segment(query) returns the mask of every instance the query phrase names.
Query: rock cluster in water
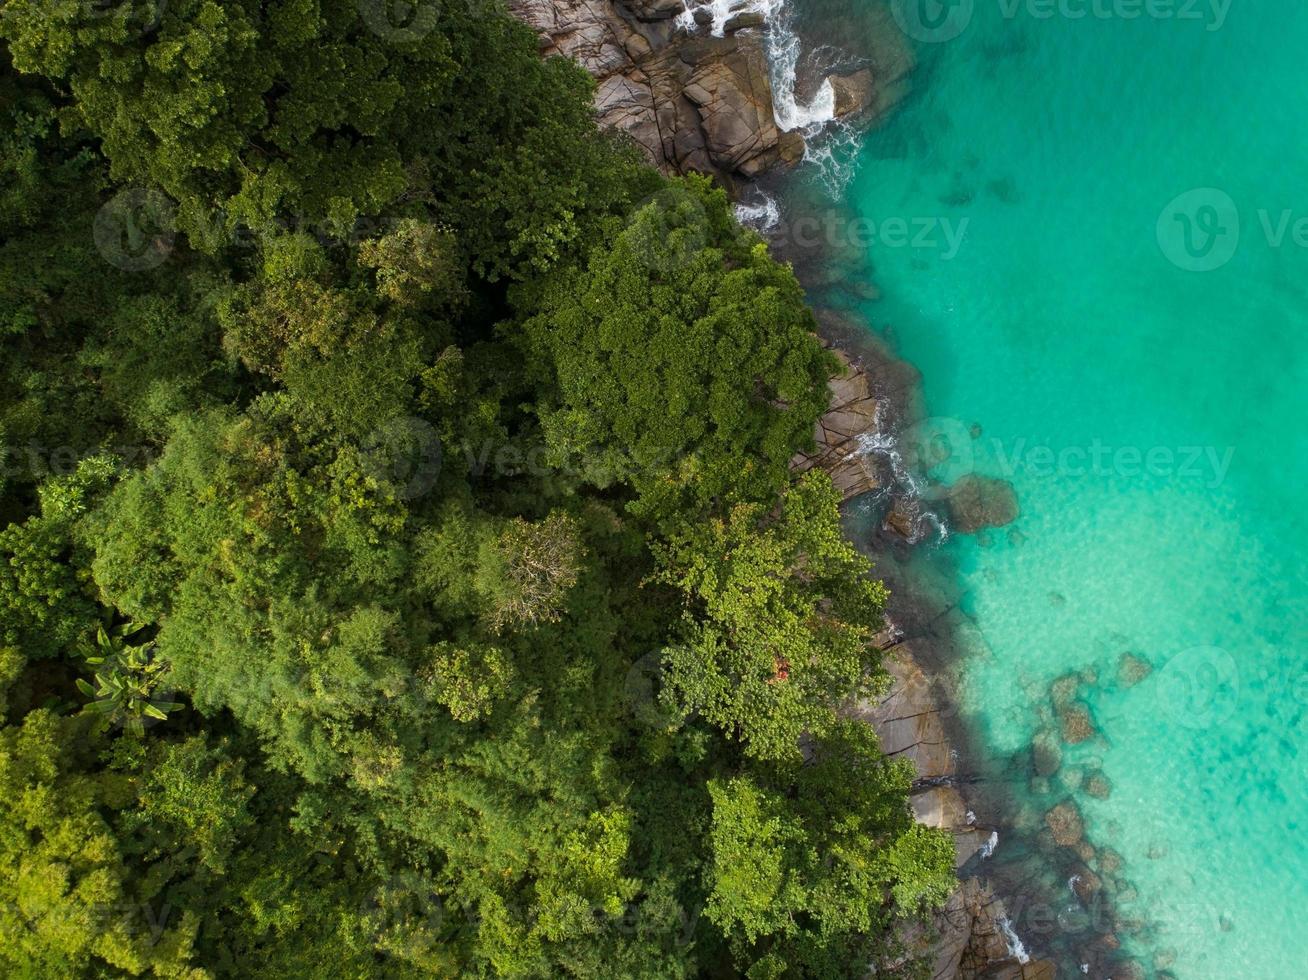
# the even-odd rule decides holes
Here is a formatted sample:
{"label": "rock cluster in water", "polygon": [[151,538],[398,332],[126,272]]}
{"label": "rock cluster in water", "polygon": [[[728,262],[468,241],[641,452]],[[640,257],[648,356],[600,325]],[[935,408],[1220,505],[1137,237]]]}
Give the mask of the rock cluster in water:
{"label": "rock cluster in water", "polygon": [[[702,172],[718,176],[728,187],[756,178],[779,163],[794,163],[804,156],[804,138],[798,130],[783,131],[777,124],[761,13],[745,9],[710,29],[711,13],[704,7],[687,17],[684,0],[510,0],[509,11],[539,33],[543,55],[559,54],[574,59],[597,80],[595,102],[600,125],[629,134],[657,167],[668,173]],[[843,76],[831,76],[835,116],[853,116],[882,105],[872,69],[864,67]]]}
{"label": "rock cluster in water", "polygon": [[[1110,848],[1098,848],[1092,843],[1087,818],[1078,799],[1103,800],[1112,796],[1113,786],[1097,758],[1076,747],[1104,741],[1094,724],[1093,707],[1103,694],[1123,691],[1145,681],[1154,672],[1151,664],[1139,654],[1127,652],[1120,655],[1116,672],[1102,681],[1100,672],[1092,668],[1059,676],[1049,685],[1040,714],[1044,725],[1035,734],[1028,751],[1012,759],[1013,775],[1028,779],[1032,800],[1018,807],[1016,831],[1037,843],[1038,860],[1050,864],[1076,900],[1057,916],[1060,946],[1074,949],[1078,960],[1091,968],[1092,974],[1119,978],[1151,976],[1169,980],[1167,969],[1176,956],[1171,949],[1154,950],[1151,960],[1154,973],[1148,973],[1139,961],[1129,958],[1123,944],[1129,939],[1148,945],[1153,928],[1146,917],[1132,909],[1140,896],[1125,876],[1122,857]],[[1149,857],[1161,856],[1162,844]]]}
{"label": "rock cluster in water", "polygon": [[[949,700],[938,696],[935,684],[912,657],[912,641],[901,644],[898,632],[892,626],[877,639],[885,654],[884,664],[892,679],[891,689],[878,701],[860,704],[850,713],[875,727],[885,754],[912,762],[916,775],[912,804],[917,821],[951,834],[960,870],[993,852],[996,838],[993,829],[980,825],[957,787],[963,778],[948,736],[943,706]],[[1010,980],[1054,980],[1053,963],[1025,961],[1025,953],[1014,948],[1005,905],[982,878],[967,875],[929,926],[912,926],[901,936],[910,954],[930,960],[932,978],[1006,978]]]}
{"label": "rock cluster in water", "polygon": [[977,474],[969,474],[960,478],[943,492],[952,528],[960,533],[973,534],[986,528],[1006,526],[1016,520],[1020,512],[1016,493],[1011,484],[1004,480]]}

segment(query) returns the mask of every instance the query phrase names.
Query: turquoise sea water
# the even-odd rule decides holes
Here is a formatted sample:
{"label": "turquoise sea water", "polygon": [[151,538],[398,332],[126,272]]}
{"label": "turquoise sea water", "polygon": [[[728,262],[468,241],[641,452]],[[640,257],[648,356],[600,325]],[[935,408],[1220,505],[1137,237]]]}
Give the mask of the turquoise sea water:
{"label": "turquoise sea water", "polygon": [[[1308,285],[1308,239],[1294,240],[1294,223],[1308,217],[1308,6],[1287,0],[1194,6],[1200,19],[1111,16],[1136,5],[1101,3],[1109,18],[1060,16],[1057,6],[957,0],[966,28],[945,43],[913,42],[919,61],[912,94],[888,123],[861,141],[857,176],[842,190],[844,202],[867,220],[937,221],[924,248],[891,237],[867,246],[881,298],[860,309],[922,373],[930,431],[950,447],[934,475],[948,480],[968,471],[1009,478],[1021,499],[1016,532],[954,537],[915,558],[955,575],[984,644],[961,668],[968,719],[996,768],[1059,720],[1051,714],[1050,683],[1072,671],[1091,679],[1074,694],[1089,710],[1098,735],[1065,749],[1060,772],[1045,782],[1022,771],[1010,788],[1029,815],[1070,797],[1081,810],[1092,845],[1118,851],[1116,936],[1151,976],[1161,969],[1182,980],[1308,977]],[[1125,650],[1151,662],[1153,674],[1129,688],[1116,675]],[[1112,789],[1106,800],[1086,793],[1081,781],[1099,769]],[[940,223],[967,230],[954,255]]]}

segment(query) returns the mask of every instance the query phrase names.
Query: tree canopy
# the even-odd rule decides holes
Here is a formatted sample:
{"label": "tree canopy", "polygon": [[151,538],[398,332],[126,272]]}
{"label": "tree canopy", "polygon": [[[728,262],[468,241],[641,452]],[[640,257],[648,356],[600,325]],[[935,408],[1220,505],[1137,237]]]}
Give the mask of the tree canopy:
{"label": "tree canopy", "polygon": [[862,977],[869,962],[898,962],[895,924],[941,902],[953,879],[950,841],[913,823],[907,799],[911,774],[841,709],[885,683],[873,646],[886,593],[839,531],[838,495],[823,474],[792,477],[787,462],[810,443],[834,364],[816,340],[799,285],[705,179],[664,179],[593,123],[590,80],[571,62],[539,59],[533,34],[491,5],[419,2],[402,24],[369,0],[137,0],[117,5],[9,0],[0,19],[0,448],[0,965],[10,976]]}

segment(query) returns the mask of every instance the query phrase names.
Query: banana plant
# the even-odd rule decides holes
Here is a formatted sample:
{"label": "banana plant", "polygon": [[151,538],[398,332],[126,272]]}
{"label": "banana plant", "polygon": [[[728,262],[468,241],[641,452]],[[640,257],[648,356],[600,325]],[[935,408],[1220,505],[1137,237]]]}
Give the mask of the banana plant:
{"label": "banana plant", "polygon": [[80,677],[76,682],[78,689],[91,700],[86,706],[87,711],[104,715],[112,723],[123,723],[126,730],[139,736],[143,735],[147,718],[160,721],[166,720],[168,712],[184,706],[179,703],[155,697],[156,687],[169,669],[165,660],[154,658],[154,640],[130,646],[125,639],[140,631],[143,624],[129,623],[109,631],[102,626],[98,628],[95,649],[84,657],[86,662],[96,668],[94,685]]}

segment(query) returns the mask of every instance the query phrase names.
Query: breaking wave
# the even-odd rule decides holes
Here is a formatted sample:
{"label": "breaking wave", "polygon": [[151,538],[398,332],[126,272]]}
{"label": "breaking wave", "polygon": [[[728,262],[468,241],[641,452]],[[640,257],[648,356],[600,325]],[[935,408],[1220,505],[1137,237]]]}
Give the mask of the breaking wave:
{"label": "breaking wave", "polygon": [[998,926],[1004,935],[1010,955],[1024,965],[1030,961],[1030,956],[1028,951],[1017,934],[1008,918],[1003,917],[998,920]]}
{"label": "breaking wave", "polygon": [[780,224],[781,218],[780,207],[774,198],[758,187],[752,187],[750,193],[750,200],[743,200],[735,205],[735,214],[739,222],[762,233],[766,233],[774,229]]}
{"label": "breaking wave", "polygon": [[[799,131],[805,138],[804,162],[816,168],[823,183],[833,195],[839,193],[853,173],[858,131],[841,123],[836,116],[836,93],[830,77],[824,77],[808,102],[799,98],[801,61],[804,56],[804,46],[794,27],[794,13],[785,0],[684,0],[686,6],[674,21],[679,28],[692,33],[702,22],[712,36],[722,37],[733,20],[741,16],[759,15],[762,20],[772,93],[774,122],[784,132]],[[821,50],[809,53],[808,63],[820,65],[827,54],[838,61],[838,53]]]}

